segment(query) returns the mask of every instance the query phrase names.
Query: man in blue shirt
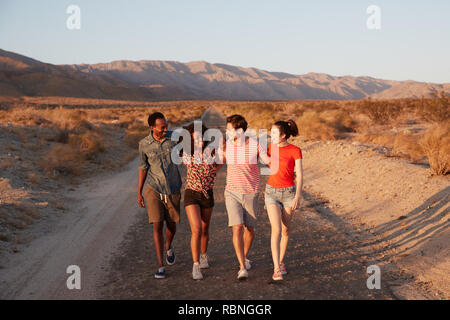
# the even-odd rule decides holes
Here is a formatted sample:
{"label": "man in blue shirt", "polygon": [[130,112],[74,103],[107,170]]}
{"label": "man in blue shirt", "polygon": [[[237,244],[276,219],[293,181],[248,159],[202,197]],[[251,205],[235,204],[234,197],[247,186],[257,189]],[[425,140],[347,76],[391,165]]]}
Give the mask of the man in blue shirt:
{"label": "man in blue shirt", "polygon": [[[153,238],[159,267],[154,277],[160,279],[165,277],[165,270],[163,262],[163,249],[164,239],[163,235],[164,221],[166,221],[166,239],[165,244],[166,252],[166,261],[169,266],[175,264],[175,254],[172,247],[172,243],[176,230],[176,223],[180,221],[180,200],[181,196],[180,191],[182,183],[178,167],[172,160],[171,156],[172,150],[178,143],[171,140],[172,132],[167,130],[167,121],[162,113],[157,112],[152,114],[148,118],[148,123],[151,130],[150,134],[139,142],[139,150],[140,160],[139,171],[138,204],[143,208],[147,208],[149,223],[153,224]],[[142,196],[143,189],[146,179],[148,184]]]}

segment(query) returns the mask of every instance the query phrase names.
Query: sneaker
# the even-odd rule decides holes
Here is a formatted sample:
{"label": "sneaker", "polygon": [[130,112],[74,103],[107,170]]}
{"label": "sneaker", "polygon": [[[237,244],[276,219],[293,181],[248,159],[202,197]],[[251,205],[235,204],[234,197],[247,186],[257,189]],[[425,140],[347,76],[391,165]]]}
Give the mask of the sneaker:
{"label": "sneaker", "polygon": [[287,271],[285,266],[284,263],[281,263],[280,266],[280,271],[282,275],[287,275]]}
{"label": "sneaker", "polygon": [[176,259],[176,258],[173,248],[171,247],[168,251],[167,249],[166,257],[166,261],[168,265],[173,265],[175,263]]}
{"label": "sneaker", "polygon": [[195,280],[202,280],[203,278],[203,276],[200,269],[200,265],[198,262],[193,264],[193,269],[192,273],[194,281]]}
{"label": "sneaker", "polygon": [[275,271],[272,277],[272,279],[277,281],[279,280],[283,280],[283,277],[279,268],[277,271]]}
{"label": "sneaker", "polygon": [[251,262],[250,260],[246,258],[245,261],[245,266],[247,270],[250,270],[251,268]]}
{"label": "sneaker", "polygon": [[164,267],[160,267],[156,273],[155,273],[154,277],[157,279],[164,279],[165,277],[165,269]]}
{"label": "sneaker", "polygon": [[201,269],[205,269],[209,268],[208,257],[208,255],[206,254],[201,254],[200,257],[200,267]]}
{"label": "sneaker", "polygon": [[237,279],[240,280],[244,280],[248,278],[248,273],[246,269],[243,269],[239,270]]}

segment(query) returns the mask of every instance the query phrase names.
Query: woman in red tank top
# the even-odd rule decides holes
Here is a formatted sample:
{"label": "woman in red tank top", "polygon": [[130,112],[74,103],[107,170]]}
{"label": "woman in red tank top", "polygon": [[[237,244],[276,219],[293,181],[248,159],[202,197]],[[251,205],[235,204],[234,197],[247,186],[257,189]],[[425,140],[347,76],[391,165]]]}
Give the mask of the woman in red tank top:
{"label": "woman in red tank top", "polygon": [[270,164],[270,175],[266,185],[265,196],[265,202],[271,226],[271,247],[274,269],[273,280],[282,280],[287,271],[283,261],[285,255],[289,237],[289,228],[293,213],[299,206],[303,184],[302,153],[300,148],[287,142],[289,137],[298,135],[298,128],[293,120],[286,121],[278,121],[272,126],[271,133],[271,145],[269,146]]}

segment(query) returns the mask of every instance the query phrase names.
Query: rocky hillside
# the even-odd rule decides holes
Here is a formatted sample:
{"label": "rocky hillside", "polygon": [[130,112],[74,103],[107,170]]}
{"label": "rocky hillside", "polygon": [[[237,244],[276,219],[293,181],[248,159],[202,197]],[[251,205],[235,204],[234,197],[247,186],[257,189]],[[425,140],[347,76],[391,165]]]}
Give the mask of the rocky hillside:
{"label": "rocky hillside", "polygon": [[313,73],[299,75],[277,72],[270,72],[254,68],[246,68],[222,64],[213,64],[202,61],[184,63],[173,61],[115,61],[110,63],[73,65],[54,65],[40,62],[24,56],[2,50],[0,50],[0,95],[59,96],[140,100],[175,99],[219,99],[252,100],[343,99],[361,99],[369,96],[385,99],[430,96],[433,92],[442,91],[450,92],[450,84],[436,84],[411,81],[398,81],[384,80],[367,77],[355,77],[349,76],[337,77],[325,74]]}

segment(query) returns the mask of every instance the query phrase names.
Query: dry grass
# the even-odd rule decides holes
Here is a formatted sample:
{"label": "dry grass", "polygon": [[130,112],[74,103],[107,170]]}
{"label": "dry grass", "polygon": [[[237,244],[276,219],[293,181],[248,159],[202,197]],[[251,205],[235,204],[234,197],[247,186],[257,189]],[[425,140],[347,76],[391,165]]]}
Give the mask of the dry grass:
{"label": "dry grass", "polygon": [[309,139],[316,140],[334,140],[338,138],[338,132],[334,125],[325,119],[319,112],[315,111],[308,111],[303,113],[303,115],[297,119],[297,123],[299,128],[299,133]]}
{"label": "dry grass", "polygon": [[376,133],[367,134],[362,134],[357,137],[358,140],[365,143],[385,146],[391,148],[393,148],[396,137],[397,136],[393,133],[386,134]]}
{"label": "dry grass", "polygon": [[[419,144],[422,134],[405,134],[390,131],[392,125],[397,125],[405,113],[416,115],[417,121],[434,121],[448,117],[448,96],[442,96],[431,99],[368,100],[360,101],[188,101],[142,102],[52,97],[40,98],[25,97],[2,103],[0,114],[0,124],[2,129],[14,135],[17,143],[8,143],[3,146],[4,150],[26,157],[28,155],[36,165],[36,178],[26,177],[30,181],[36,183],[45,171],[51,179],[60,176],[81,175],[93,172],[100,168],[108,169],[125,164],[136,154],[138,142],[150,132],[146,121],[149,113],[160,110],[166,115],[170,125],[179,125],[194,118],[198,118],[210,105],[214,105],[226,116],[233,114],[242,114],[247,120],[251,129],[269,129],[277,120],[296,119],[301,136],[314,140],[329,140],[354,138],[366,142],[387,146],[393,150],[393,154],[415,161],[420,161],[425,142]],[[1,158],[0,168],[7,169],[14,165],[14,160]],[[367,128],[377,127],[380,122],[388,126],[367,132]],[[431,140],[423,140],[427,142],[430,149]],[[28,150],[26,155],[20,154],[24,150]]]}
{"label": "dry grass", "polygon": [[[150,113],[161,110],[169,121],[169,125],[178,125],[200,116],[210,103],[204,102],[199,103],[185,101],[154,103],[81,99],[72,99],[52,97],[48,98],[29,98],[25,97],[20,101],[14,101],[11,105],[0,110],[0,121],[1,129],[13,135],[11,140],[18,142],[4,145],[5,150],[29,159],[35,164],[36,174],[40,170],[51,178],[67,177],[72,175],[77,176],[102,169],[109,169],[115,167],[114,163],[123,165],[131,160],[130,154],[136,155],[139,141],[149,133],[147,118]],[[10,159],[1,159],[0,167],[4,169],[9,168],[15,163]],[[28,180],[37,180],[30,177],[23,177]],[[121,140],[126,143],[117,143]]]}
{"label": "dry grass", "polygon": [[124,138],[124,142],[131,148],[137,149],[139,141],[149,134],[149,127],[142,124],[136,124],[129,126],[126,130],[126,134]]}
{"label": "dry grass", "polygon": [[368,116],[374,123],[381,124],[386,124],[395,119],[399,116],[402,111],[402,107],[400,103],[393,103],[389,101],[381,100],[374,100],[368,99],[360,102],[360,111]]}
{"label": "dry grass", "polygon": [[83,171],[82,164],[84,159],[82,154],[72,147],[68,145],[59,144],[55,144],[40,163],[40,167],[51,177],[56,177],[60,174],[65,175],[81,175]]}
{"label": "dry grass", "polygon": [[355,131],[357,123],[349,113],[341,110],[328,110],[323,112],[315,111],[305,111],[297,120],[300,134],[308,139],[317,140],[336,140],[345,137],[345,134],[351,132]]}
{"label": "dry grass", "polygon": [[437,175],[444,175],[450,173],[450,121],[436,125],[431,128],[426,132],[424,136],[419,142],[424,152],[428,159],[432,172]]}
{"label": "dry grass", "polygon": [[[40,217],[40,215],[33,204],[28,202],[22,202],[20,203],[11,204],[0,207],[0,219],[3,223],[11,228],[16,229],[24,229],[33,222]],[[12,212],[16,213],[13,215],[9,214]]]}
{"label": "dry grass", "polygon": [[449,121],[450,117],[450,97],[446,93],[442,92],[438,95],[437,93],[432,99],[421,99],[418,109],[417,107],[417,112],[421,117],[423,119],[430,122],[444,122]]}
{"label": "dry grass", "polygon": [[395,136],[393,145],[393,149],[394,155],[409,159],[411,161],[417,163],[421,161],[424,157],[424,153],[420,144],[419,143],[417,135],[410,134],[406,133],[400,133]]}
{"label": "dry grass", "polygon": [[[448,148],[444,144],[449,145],[446,130],[442,129],[442,123],[447,123],[450,115],[449,104],[449,97],[441,93],[439,97],[424,99],[365,100],[359,101],[319,101],[263,102],[259,101],[249,102],[238,101],[234,102],[226,101],[214,103],[224,115],[241,114],[248,120],[249,126],[256,129],[260,128],[269,129],[272,124],[278,120],[285,120],[295,116],[299,127],[300,135],[308,139],[315,140],[354,139],[363,142],[388,147],[391,151],[386,155],[402,157],[416,163],[424,163],[425,155],[435,174],[445,174],[447,163]],[[441,129],[424,133],[429,123],[441,123]],[[416,128],[411,132],[401,129],[402,127],[406,129],[411,126]]]}
{"label": "dry grass", "polygon": [[91,131],[89,131],[82,134],[69,134],[68,144],[76,153],[80,153],[85,159],[91,160],[95,158],[98,154],[104,152],[105,148],[103,140],[98,134]]}

